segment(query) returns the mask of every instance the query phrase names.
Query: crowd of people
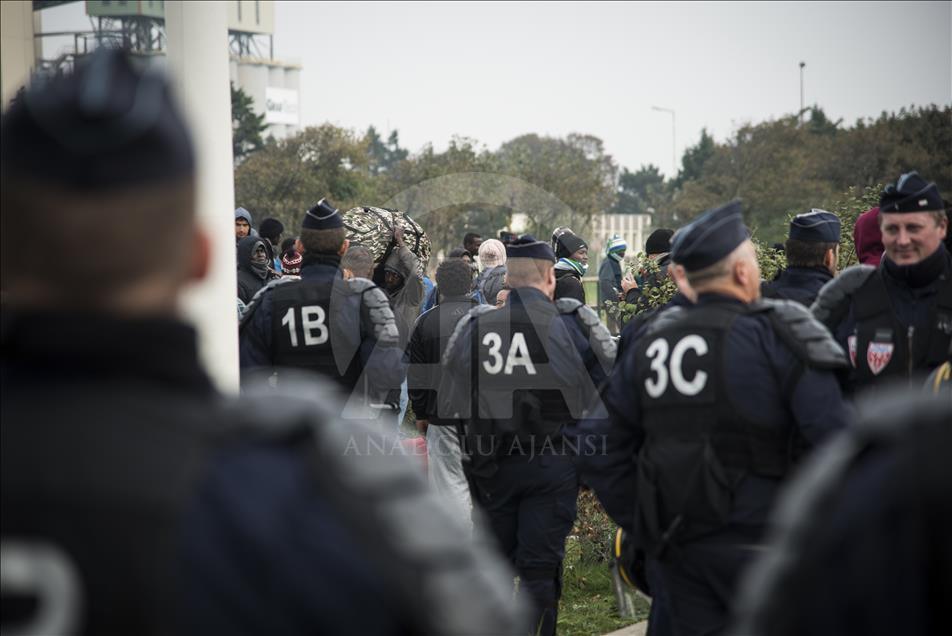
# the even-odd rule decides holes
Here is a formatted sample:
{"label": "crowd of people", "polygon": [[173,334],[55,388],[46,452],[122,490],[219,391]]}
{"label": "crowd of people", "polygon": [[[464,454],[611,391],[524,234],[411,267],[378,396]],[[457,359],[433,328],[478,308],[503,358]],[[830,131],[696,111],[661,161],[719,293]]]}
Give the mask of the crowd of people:
{"label": "crowd of people", "polygon": [[[189,133],[162,79],[139,72],[121,52],[102,50],[74,73],[30,89],[2,118],[3,360],[2,428],[3,627],[29,633],[556,633],[566,538],[575,520],[579,488],[590,488],[619,527],[619,564],[652,597],[648,632],[653,635],[947,633],[943,597],[952,588],[952,485],[942,469],[952,447],[952,256],[947,205],[935,185],[915,172],[902,174],[858,225],[866,263],[837,272],[841,227],[837,216],[817,209],[795,216],[785,245],[788,267],[778,278],[765,282],[737,200],[700,213],[685,227],[655,230],[644,249],[658,270],[639,277],[624,272],[627,244],[617,236],[606,244],[597,302],[625,300],[638,306],[645,290],[670,277],[678,292],[667,304],[608,327],[587,303],[588,242],[568,227],[555,228],[549,240],[501,232],[498,240],[471,233],[425,277],[401,225],[393,224],[385,257],[377,261],[368,245],[350,244],[342,213],[324,198],[306,211],[291,238],[276,218],[258,224],[244,207],[235,211],[241,397],[219,396],[199,362],[197,334],[176,316],[180,292],[206,275],[212,243],[195,221],[195,163]],[[24,237],[43,235],[70,266],[28,259]],[[408,406],[426,452],[407,452]],[[867,244],[877,231],[882,251],[867,262]]]}

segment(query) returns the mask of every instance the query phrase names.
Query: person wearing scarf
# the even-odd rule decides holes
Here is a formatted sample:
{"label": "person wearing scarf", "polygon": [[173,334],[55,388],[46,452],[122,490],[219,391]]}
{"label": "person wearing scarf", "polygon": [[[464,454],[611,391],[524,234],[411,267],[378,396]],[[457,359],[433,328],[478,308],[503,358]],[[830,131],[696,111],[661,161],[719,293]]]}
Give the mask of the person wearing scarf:
{"label": "person wearing scarf", "polygon": [[574,298],[585,304],[586,302],[584,289],[581,280],[587,271],[588,265],[588,247],[586,241],[572,232],[566,231],[556,238],[557,247],[556,254],[558,259],[554,267],[556,280],[555,299],[564,298]]}
{"label": "person wearing scarf", "polygon": [[263,287],[271,276],[267,249],[263,239],[255,236],[247,236],[239,242],[237,252],[237,295],[242,302],[247,304],[258,290]]}

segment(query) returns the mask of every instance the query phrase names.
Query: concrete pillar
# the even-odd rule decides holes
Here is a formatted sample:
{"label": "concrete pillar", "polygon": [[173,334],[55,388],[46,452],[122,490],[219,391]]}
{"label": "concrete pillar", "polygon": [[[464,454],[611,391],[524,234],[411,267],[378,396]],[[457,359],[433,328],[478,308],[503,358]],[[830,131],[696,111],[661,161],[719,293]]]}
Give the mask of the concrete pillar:
{"label": "concrete pillar", "polygon": [[7,105],[21,87],[28,83],[34,66],[34,17],[31,1],[13,0],[6,2],[0,2],[0,81],[2,85],[0,92],[1,107],[4,111]]}
{"label": "concrete pillar", "polygon": [[198,216],[212,243],[212,264],[207,280],[188,291],[183,303],[183,313],[199,330],[202,361],[220,389],[227,392],[237,392],[239,376],[237,330],[236,258],[234,240],[234,183],[229,81],[229,56],[226,3],[220,2],[191,2],[169,1],[164,4],[168,49],[168,70],[190,123],[198,159]]}

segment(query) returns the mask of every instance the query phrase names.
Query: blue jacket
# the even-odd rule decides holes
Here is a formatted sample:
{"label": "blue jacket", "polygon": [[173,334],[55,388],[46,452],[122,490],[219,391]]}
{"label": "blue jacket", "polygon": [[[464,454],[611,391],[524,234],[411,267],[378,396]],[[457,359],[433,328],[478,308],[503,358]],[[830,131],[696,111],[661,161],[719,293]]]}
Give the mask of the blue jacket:
{"label": "blue jacket", "polygon": [[815,299],[821,288],[834,277],[826,267],[787,267],[774,281],[762,283],[762,296],[772,298],[793,300],[809,307]]}

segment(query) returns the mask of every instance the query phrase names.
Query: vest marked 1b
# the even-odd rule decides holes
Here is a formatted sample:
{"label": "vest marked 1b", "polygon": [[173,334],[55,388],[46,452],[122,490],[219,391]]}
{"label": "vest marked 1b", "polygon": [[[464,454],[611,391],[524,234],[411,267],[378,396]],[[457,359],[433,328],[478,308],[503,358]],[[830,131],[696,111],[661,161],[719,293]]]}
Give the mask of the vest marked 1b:
{"label": "vest marked 1b", "polygon": [[375,285],[363,279],[345,280],[336,278],[332,284],[302,280],[276,286],[273,291],[272,336],[273,366],[310,369],[334,380],[350,390],[360,381],[362,370],[360,350],[363,341],[372,337],[382,346],[396,343],[396,333],[386,296]]}

